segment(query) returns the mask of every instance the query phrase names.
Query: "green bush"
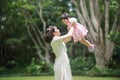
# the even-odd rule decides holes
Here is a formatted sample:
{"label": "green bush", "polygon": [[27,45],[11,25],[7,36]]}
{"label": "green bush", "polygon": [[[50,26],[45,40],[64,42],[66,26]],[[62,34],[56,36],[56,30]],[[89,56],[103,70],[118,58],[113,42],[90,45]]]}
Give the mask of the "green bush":
{"label": "green bush", "polygon": [[89,71],[95,64],[94,65],[94,61],[92,57],[89,57],[85,59],[82,58],[84,57],[79,56],[81,57],[75,57],[77,58],[73,59],[70,60],[71,66],[72,71],[74,71],[74,73],[82,73],[80,72],[84,73],[85,71]]}
{"label": "green bush", "polygon": [[95,65],[95,68],[94,66],[92,70],[91,68],[91,70],[86,72],[85,75],[90,76],[120,76],[119,72],[120,74],[120,70],[118,70],[106,69],[102,70],[98,69]]}
{"label": "green bush", "polygon": [[120,61],[119,63],[120,59],[120,56],[119,58],[120,54],[119,55],[120,51],[120,32],[118,31],[111,31],[109,37],[108,37],[114,44],[115,42],[115,46],[112,57],[110,61],[109,68],[116,69],[120,69]]}
{"label": "green bush", "polygon": [[27,67],[27,72],[30,73],[34,74],[38,74],[42,73],[47,72],[51,73],[52,71],[52,66],[51,65],[47,65],[45,62],[45,61],[42,60],[38,63],[36,63],[35,58],[32,58],[31,64],[28,66]]}
{"label": "green bush", "polygon": [[4,67],[0,67],[0,72],[4,71]]}

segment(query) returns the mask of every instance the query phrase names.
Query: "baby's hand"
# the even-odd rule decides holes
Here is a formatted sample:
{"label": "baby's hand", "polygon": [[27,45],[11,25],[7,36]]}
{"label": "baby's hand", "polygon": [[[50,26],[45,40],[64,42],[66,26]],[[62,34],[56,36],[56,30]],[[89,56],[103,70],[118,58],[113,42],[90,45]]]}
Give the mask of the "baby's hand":
{"label": "baby's hand", "polygon": [[75,25],[77,21],[77,19],[73,17],[74,18],[70,18],[69,21],[71,24],[71,26],[75,26]]}
{"label": "baby's hand", "polygon": [[74,27],[76,23],[74,21],[73,23],[72,21],[71,26]]}

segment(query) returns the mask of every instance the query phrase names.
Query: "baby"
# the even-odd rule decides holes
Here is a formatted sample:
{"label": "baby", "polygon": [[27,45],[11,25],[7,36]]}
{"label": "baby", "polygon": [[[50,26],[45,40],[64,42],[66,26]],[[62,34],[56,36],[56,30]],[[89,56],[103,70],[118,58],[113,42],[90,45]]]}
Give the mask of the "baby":
{"label": "baby", "polygon": [[83,24],[78,23],[76,18],[72,17],[73,18],[68,18],[70,17],[66,14],[64,14],[60,17],[62,18],[62,22],[68,26],[68,30],[73,26],[74,27],[74,31],[72,37],[73,35],[73,38],[74,42],[78,42],[78,41],[88,47],[89,52],[94,52],[94,45],[89,42],[89,41],[85,39],[85,35],[86,36],[88,31],[85,26],[81,25]]}

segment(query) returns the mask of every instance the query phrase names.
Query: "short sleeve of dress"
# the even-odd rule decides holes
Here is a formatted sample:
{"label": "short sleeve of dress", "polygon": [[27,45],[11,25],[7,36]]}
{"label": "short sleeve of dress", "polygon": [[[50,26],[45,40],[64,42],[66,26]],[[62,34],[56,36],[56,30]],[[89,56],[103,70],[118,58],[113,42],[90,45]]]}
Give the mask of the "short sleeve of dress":
{"label": "short sleeve of dress", "polygon": [[57,43],[55,44],[60,43],[62,42],[62,38],[60,37],[54,37],[52,41],[52,43]]}
{"label": "short sleeve of dress", "polygon": [[63,39],[68,37],[69,35],[68,33],[67,35],[59,36],[55,36],[52,41],[52,43],[57,43],[55,44],[61,43]]}

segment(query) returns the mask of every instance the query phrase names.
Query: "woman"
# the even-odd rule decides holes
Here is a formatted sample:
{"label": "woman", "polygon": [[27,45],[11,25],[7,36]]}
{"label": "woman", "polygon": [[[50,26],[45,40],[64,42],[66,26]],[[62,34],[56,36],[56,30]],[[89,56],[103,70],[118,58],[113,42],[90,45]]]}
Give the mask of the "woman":
{"label": "woman", "polygon": [[69,31],[66,35],[60,36],[61,34],[59,30],[58,28],[57,30],[57,27],[52,26],[48,28],[46,33],[44,37],[45,41],[51,44],[53,51],[54,52],[56,57],[54,65],[55,79],[56,80],[72,80],[72,77],[71,70],[67,54],[67,51],[65,43],[69,42],[71,39],[71,38],[73,31],[73,27],[71,27]]}

